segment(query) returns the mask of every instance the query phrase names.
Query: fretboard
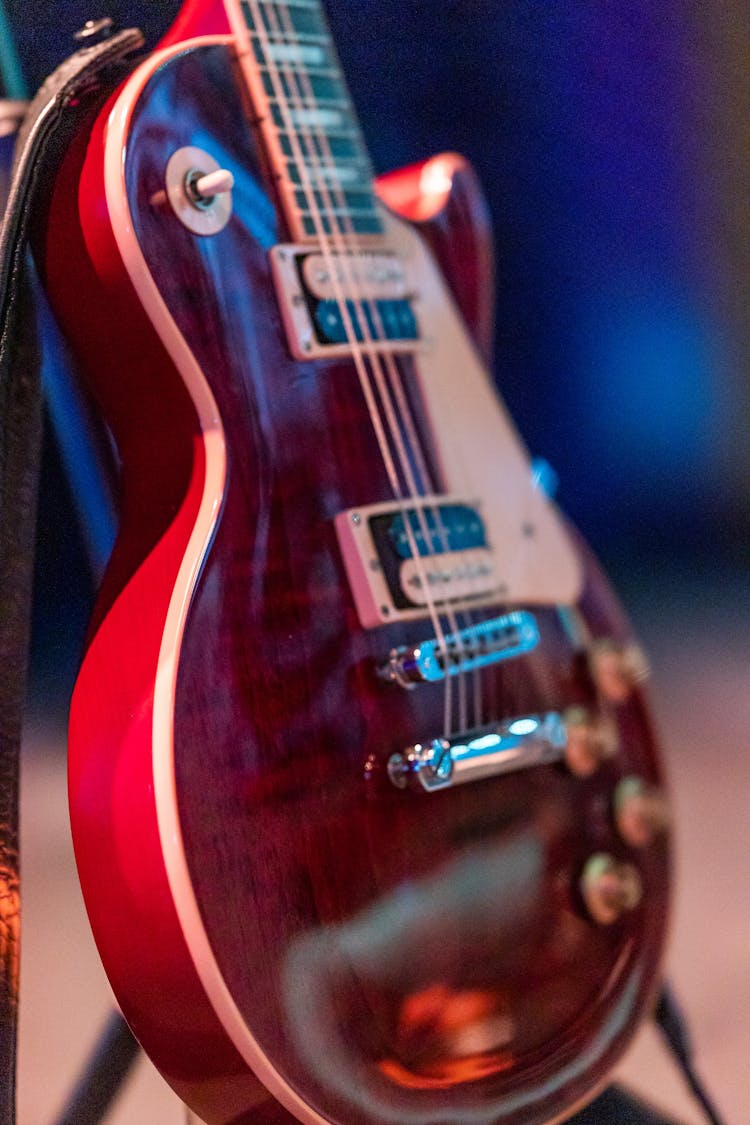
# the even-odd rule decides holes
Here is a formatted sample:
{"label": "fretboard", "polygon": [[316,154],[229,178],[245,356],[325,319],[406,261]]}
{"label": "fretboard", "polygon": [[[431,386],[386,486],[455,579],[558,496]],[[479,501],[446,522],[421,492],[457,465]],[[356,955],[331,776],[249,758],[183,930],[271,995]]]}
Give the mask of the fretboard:
{"label": "fretboard", "polygon": [[279,186],[279,195],[292,238],[296,241],[315,242],[327,236],[348,242],[377,241],[383,230],[376,204],[371,166],[328,27],[319,0],[225,0],[238,41],[243,70],[269,162]]}

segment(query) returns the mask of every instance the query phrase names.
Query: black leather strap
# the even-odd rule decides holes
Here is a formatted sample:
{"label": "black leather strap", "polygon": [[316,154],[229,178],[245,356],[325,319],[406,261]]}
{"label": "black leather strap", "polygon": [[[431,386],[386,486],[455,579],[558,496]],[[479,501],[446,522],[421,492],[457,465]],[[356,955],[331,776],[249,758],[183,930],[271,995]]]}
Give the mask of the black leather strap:
{"label": "black leather strap", "polygon": [[20,915],[20,892],[18,854],[18,791],[21,720],[25,689],[34,534],[41,426],[40,362],[26,259],[27,232],[41,193],[47,188],[55,162],[90,93],[100,88],[126,56],[143,44],[140,31],[128,29],[97,45],[79,50],[53,73],[31,103],[18,137],[9,193],[0,236],[0,1125],[11,1125],[15,1118],[16,1021],[18,1004]]}
{"label": "black leather strap", "polygon": [[13,294],[8,304],[0,342],[0,670],[0,873],[0,1123],[13,1122],[16,1011],[18,999],[20,908],[18,857],[18,760],[22,706],[24,699],[36,489],[38,471],[40,419],[37,346],[28,301],[28,286],[14,276]]}

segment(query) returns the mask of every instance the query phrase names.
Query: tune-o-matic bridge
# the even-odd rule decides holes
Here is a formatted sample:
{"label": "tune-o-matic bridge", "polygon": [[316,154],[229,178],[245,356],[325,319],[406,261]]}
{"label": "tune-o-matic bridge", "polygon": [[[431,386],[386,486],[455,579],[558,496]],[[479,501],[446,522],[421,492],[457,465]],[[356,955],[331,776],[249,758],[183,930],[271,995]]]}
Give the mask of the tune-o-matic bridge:
{"label": "tune-o-matic bridge", "polygon": [[405,687],[414,687],[417,683],[438,682],[449,676],[477,670],[530,651],[538,645],[539,635],[535,617],[527,611],[515,611],[443,636],[442,644],[436,639],[425,640],[413,647],[402,647],[392,650],[388,661],[380,671],[383,678],[396,682]]}
{"label": "tune-o-matic bridge", "polygon": [[279,303],[290,349],[295,358],[306,359],[350,353],[353,340],[369,351],[412,352],[419,346],[420,333],[413,305],[414,288],[404,263],[393,253],[361,250],[342,253],[332,252],[324,254],[304,246],[278,245],[271,250],[270,257]]}
{"label": "tune-o-matic bridge", "polygon": [[439,607],[478,607],[502,596],[503,589],[479,504],[448,496],[425,496],[397,504],[392,501],[348,510],[335,517],[335,526],[359,616],[364,628],[387,622],[428,616],[430,604]]}

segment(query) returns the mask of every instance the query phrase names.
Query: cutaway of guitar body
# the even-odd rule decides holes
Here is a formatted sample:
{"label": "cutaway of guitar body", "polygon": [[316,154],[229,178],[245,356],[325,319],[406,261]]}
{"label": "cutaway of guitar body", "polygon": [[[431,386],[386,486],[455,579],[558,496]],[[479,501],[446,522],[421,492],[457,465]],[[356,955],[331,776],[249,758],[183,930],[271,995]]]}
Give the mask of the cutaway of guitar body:
{"label": "cutaway of guitar body", "polygon": [[[590,661],[598,640],[621,651],[631,643],[629,628],[596,564],[542,496],[528,500],[527,522],[550,551],[528,546],[529,590],[560,589],[560,596],[522,600],[540,630],[534,650],[479,671],[473,697],[452,703],[473,716],[469,731],[518,717],[519,732],[541,715],[602,710],[616,733],[617,751],[584,777],[557,761],[425,793],[393,784],[392,756],[443,731],[445,686],[427,681],[410,691],[381,674],[390,652],[417,648],[430,632],[429,616],[362,627],[334,520],[342,513],[386,501],[390,487],[353,364],[346,358],[291,359],[268,254],[289,239],[250,115],[223,6],[192,3],[160,52],[138,68],[72,147],[58,178],[47,223],[43,270],[54,305],[99,399],[122,458],[122,522],[74,694],[70,732],[70,800],[77,860],[95,938],[122,1010],[150,1057],[181,1097],[210,1125],[275,1125],[295,1121],[341,1125],[545,1125],[567,1116],[600,1086],[653,999],[666,925],[669,849],[665,833],[635,849],[617,828],[614,792],[626,777],[661,788],[660,765],[643,692],[637,684],[605,704]],[[384,217],[389,247],[415,263],[422,334],[434,343],[400,368],[438,482],[452,496],[468,482],[494,542],[507,535],[525,455],[483,369],[490,324],[485,215],[470,172],[451,156],[443,164],[444,198],[414,211],[420,171],[403,176],[401,197],[422,234],[393,214]],[[189,145],[209,152],[234,174],[231,218],[220,232],[202,237],[185,228],[164,198],[165,166],[174,152]],[[641,895],[612,925],[593,921],[581,876],[599,854],[637,872]],[[461,613],[494,617],[520,607],[497,597]],[[451,275],[442,283],[427,245]],[[393,179],[382,196],[398,202]]]}

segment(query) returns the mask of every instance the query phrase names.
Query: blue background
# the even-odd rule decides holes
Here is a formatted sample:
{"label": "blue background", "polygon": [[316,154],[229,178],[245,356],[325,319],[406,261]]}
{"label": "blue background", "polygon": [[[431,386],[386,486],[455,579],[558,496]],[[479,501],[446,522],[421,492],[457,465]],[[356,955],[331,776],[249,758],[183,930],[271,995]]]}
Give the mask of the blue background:
{"label": "blue background", "polygon": [[[655,567],[704,574],[707,590],[727,572],[746,576],[748,516],[750,512],[750,442],[748,438],[750,307],[748,237],[749,26],[743,6],[644,0],[583,2],[572,0],[329,0],[327,10],[377,171],[384,171],[450,148],[469,156],[485,186],[494,222],[498,284],[495,378],[532,452],[548,458],[560,476],[559,501],[625,584]],[[140,25],[153,46],[177,9],[177,3],[110,2],[102,12],[77,1],[15,0],[7,6],[27,81],[32,88],[71,50],[73,32],[87,17],[110,13],[121,26]],[[52,584],[52,603],[86,601],[86,582],[70,579],[81,544],[64,502],[43,509],[41,559],[49,574],[61,569],[72,596],[60,599]],[[63,487],[56,472],[48,472],[52,495]]]}

